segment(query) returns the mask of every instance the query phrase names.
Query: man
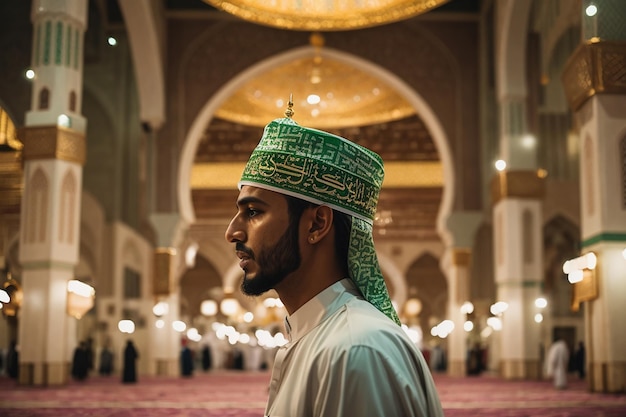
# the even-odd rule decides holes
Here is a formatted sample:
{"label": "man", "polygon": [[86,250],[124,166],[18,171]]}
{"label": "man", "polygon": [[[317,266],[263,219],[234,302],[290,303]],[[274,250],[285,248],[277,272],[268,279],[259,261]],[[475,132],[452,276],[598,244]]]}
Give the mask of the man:
{"label": "man", "polygon": [[289,342],[276,353],[265,416],[444,416],[429,368],[419,351],[400,327],[380,270],[373,245],[372,226],[384,173],[381,159],[377,154],[337,136],[300,126],[292,120],[291,100],[285,117],[269,123],[245,167],[239,186],[238,209],[224,236],[234,244],[244,276],[241,288],[246,295],[259,295],[271,289],[276,290],[287,310],[286,326]]}
{"label": "man", "polygon": [[556,338],[549,350],[547,358],[547,374],[553,378],[555,388],[559,389],[563,389],[567,388],[567,378],[569,355],[569,350],[565,341],[559,338]]}

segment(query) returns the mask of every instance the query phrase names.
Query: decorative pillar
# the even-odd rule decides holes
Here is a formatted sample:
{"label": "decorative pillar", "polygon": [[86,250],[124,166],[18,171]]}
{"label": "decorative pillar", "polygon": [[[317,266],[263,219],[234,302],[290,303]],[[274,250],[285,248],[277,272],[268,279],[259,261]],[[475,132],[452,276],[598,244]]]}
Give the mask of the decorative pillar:
{"label": "decorative pillar", "polygon": [[[562,79],[567,99],[579,122],[581,146],[580,170],[581,202],[581,255],[592,251],[597,256],[597,267],[575,287],[575,304],[585,301],[585,337],[587,357],[587,379],[590,390],[594,392],[626,392],[626,334],[622,320],[626,313],[626,214],[626,119],[626,84],[623,79],[626,66],[626,8],[621,0],[593,0],[597,13],[591,16],[584,14],[591,1],[583,1],[583,41],[568,61]],[[581,288],[596,289],[596,291],[577,291]]]}
{"label": "decorative pillar", "polygon": [[22,268],[23,303],[19,319],[19,344],[20,350],[19,383],[29,385],[58,385],[68,382],[70,356],[75,346],[75,320],[67,315],[67,284],[74,276],[74,268],[78,261],[80,237],[80,209],[82,182],[82,167],[85,161],[85,120],[80,114],[82,94],[83,40],[86,27],[87,3],[79,0],[58,1],[52,0],[34,0],[32,6],[32,20],[34,28],[32,67],[36,75],[33,81],[31,109],[26,115],[25,127],[19,134],[23,143],[24,175],[24,191],[21,208],[20,243],[19,257]]}
{"label": "decorative pillar", "polygon": [[471,250],[463,248],[453,248],[450,254],[449,281],[449,291],[448,318],[454,322],[455,327],[453,332],[449,335],[448,348],[448,374],[457,377],[464,377],[467,373],[467,353],[468,347],[467,338],[467,334],[464,330],[463,325],[466,319],[465,314],[461,312],[461,307],[464,302],[469,300],[469,268],[471,257]]}
{"label": "decorative pillar", "polygon": [[180,338],[177,332],[172,327],[174,321],[179,319],[179,308],[180,302],[178,290],[174,290],[174,263],[176,259],[176,249],[168,247],[160,247],[155,250],[154,257],[154,279],[153,283],[155,302],[164,302],[168,307],[167,312],[157,318],[162,321],[162,326],[154,327],[152,334],[153,346],[159,346],[159,349],[155,350],[154,354],[155,360],[155,375],[175,376],[179,374],[179,366],[178,355],[180,347]]}
{"label": "decorative pillar", "polygon": [[453,244],[446,252],[444,258],[446,262],[441,268],[447,273],[449,295],[448,299],[447,314],[448,319],[453,321],[454,329],[448,337],[448,374],[452,376],[461,377],[467,374],[468,333],[464,330],[464,324],[466,320],[466,314],[461,311],[461,307],[465,302],[470,301],[470,277],[471,249],[473,245],[475,233],[483,218],[482,213],[465,211],[467,212],[453,212],[447,220],[447,227],[453,240]]}
{"label": "decorative pillar", "polygon": [[492,181],[492,197],[494,204],[494,230],[495,266],[494,270],[497,289],[497,301],[502,301],[508,304],[508,308],[502,315],[502,330],[498,333],[501,339],[499,342],[500,372],[503,377],[509,379],[539,379],[541,375],[540,350],[540,327],[534,320],[534,300],[541,295],[542,283],[542,200],[544,193],[544,179],[541,173],[523,170],[500,172]]}
{"label": "decorative pillar", "polygon": [[180,374],[179,367],[179,356],[181,335],[173,329],[172,323],[180,318],[180,291],[176,274],[178,262],[182,259],[176,250],[175,243],[179,241],[184,227],[181,223],[180,216],[175,213],[169,214],[152,214],[150,218],[157,234],[159,246],[155,249],[154,260],[154,272],[153,289],[155,302],[165,302],[168,306],[168,312],[159,318],[162,322],[163,326],[159,328],[153,327],[152,334],[153,346],[160,346],[154,353],[155,361],[154,367],[156,375],[176,376]]}

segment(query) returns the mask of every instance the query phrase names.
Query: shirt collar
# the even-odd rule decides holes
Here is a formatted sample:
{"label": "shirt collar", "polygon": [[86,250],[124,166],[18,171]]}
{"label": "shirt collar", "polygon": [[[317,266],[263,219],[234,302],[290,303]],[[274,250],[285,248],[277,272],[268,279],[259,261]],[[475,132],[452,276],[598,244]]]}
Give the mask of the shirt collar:
{"label": "shirt collar", "polygon": [[290,315],[285,318],[285,326],[290,344],[298,340],[324,320],[343,306],[348,300],[360,294],[351,279],[345,278],[329,286]]}

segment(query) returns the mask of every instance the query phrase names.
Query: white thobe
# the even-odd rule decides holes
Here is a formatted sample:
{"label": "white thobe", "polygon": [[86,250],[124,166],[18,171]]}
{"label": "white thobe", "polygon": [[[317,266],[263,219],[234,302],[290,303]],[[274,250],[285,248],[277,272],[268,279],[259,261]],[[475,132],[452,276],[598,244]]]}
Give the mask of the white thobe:
{"label": "white thobe", "polygon": [[554,377],[554,384],[556,388],[565,388],[567,385],[567,375],[569,355],[569,351],[566,343],[562,340],[558,340],[553,343],[549,350],[547,359],[548,371],[548,375]]}
{"label": "white thobe", "polygon": [[290,341],[277,352],[271,379],[269,398],[265,414],[272,417],[313,417],[426,416],[433,417],[444,416],[430,371],[420,351],[399,326],[361,297],[351,280],[345,279],[327,288],[285,320]]}

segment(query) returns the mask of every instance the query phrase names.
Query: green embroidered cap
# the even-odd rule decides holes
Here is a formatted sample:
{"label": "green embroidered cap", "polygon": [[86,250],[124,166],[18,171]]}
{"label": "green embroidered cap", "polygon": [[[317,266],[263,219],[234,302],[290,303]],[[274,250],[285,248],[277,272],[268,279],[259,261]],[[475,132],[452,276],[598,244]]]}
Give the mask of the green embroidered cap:
{"label": "green embroidered cap", "polygon": [[291,119],[291,99],[285,118],[272,120],[265,128],[261,139],[246,165],[238,186],[250,185],[289,195],[320,205],[325,205],[351,216],[352,222],[348,259],[350,277],[366,299],[398,324],[399,319],[390,299],[375,252],[373,238],[373,222],[380,190],[384,176],[383,162],[379,155],[342,137],[318,130],[301,126]]}

